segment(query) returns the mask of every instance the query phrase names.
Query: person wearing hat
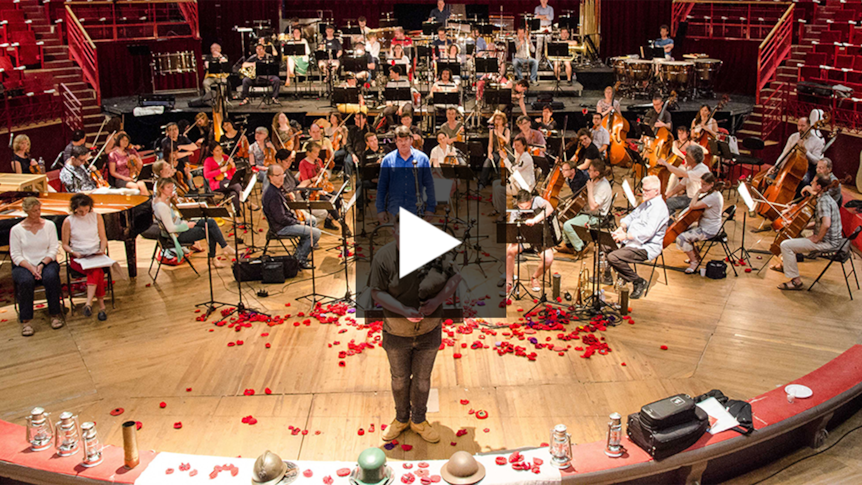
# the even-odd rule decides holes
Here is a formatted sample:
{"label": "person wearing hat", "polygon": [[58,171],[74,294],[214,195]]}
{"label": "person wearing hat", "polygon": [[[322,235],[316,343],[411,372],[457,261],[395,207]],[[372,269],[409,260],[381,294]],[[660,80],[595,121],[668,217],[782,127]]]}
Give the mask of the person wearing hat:
{"label": "person wearing hat", "polygon": [[393,225],[394,241],[382,247],[373,257],[369,285],[372,297],[383,309],[382,347],[386,351],[390,366],[392,394],[395,402],[396,417],[382,435],[385,442],[393,440],[409,427],[427,441],[436,444],[440,439],[440,435],[426,419],[427,403],[431,385],[431,376],[435,360],[442,341],[442,325],[443,303],[454,294],[461,279],[459,274],[452,275],[432,297],[421,301],[419,292],[422,270],[414,271],[403,278],[399,277],[399,220],[396,216]]}

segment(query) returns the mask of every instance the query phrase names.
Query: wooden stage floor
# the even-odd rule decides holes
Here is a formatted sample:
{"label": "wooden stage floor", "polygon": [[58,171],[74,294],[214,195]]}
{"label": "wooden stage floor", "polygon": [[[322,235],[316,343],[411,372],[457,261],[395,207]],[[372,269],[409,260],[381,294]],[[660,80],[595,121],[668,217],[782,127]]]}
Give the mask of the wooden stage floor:
{"label": "wooden stage floor", "polygon": [[[281,315],[292,313],[286,324],[270,327],[260,322],[239,332],[197,321],[194,305],[209,298],[203,253],[192,259],[202,274],[198,277],[187,267],[164,267],[156,285],[146,274],[152,244],[139,238],[137,280],[116,282],[117,303],[106,322],[84,318],[77,309],[65,328],[55,331],[37,314],[35,337],[23,339],[11,301],[10,262],[1,267],[0,352],[2,359],[0,418],[24,425],[24,416],[33,406],[43,406],[55,416],[65,409],[77,413],[83,421],[95,421],[104,442],[121,446],[120,423],[131,419],[144,423],[138,437],[141,449],[227,456],[256,456],[269,448],[287,459],[352,460],[365,447],[381,446],[381,426],[394,418],[386,355],[379,346],[340,360],[338,354],[353,339],[363,342],[367,331],[348,325],[293,325],[310,306],[293,298],[311,291],[306,272],[282,286],[268,286],[269,297],[257,297],[258,282],[246,287],[242,297],[253,307]],[[613,352],[584,359],[573,348],[563,355],[541,350],[535,363],[511,354],[448,347],[439,353],[431,382],[439,397],[439,409],[427,417],[442,433],[442,442],[430,446],[409,430],[398,441],[414,446],[412,451],[386,451],[391,459],[447,458],[456,450],[475,452],[540,445],[555,424],[566,423],[576,443],[605,439],[610,412],[634,413],[644,404],[677,393],[698,394],[715,388],[732,397],[746,399],[786,383],[826,363],[862,339],[862,298],[849,301],[840,268],[834,267],[812,292],[781,292],[775,288],[785,277],[769,269],[715,280],[668,270],[669,283],[655,282],[647,298],[632,302],[634,325],[624,324],[599,333]],[[318,292],[342,295],[344,282],[336,251],[317,251],[319,269]],[[238,298],[229,269],[220,269],[213,276],[216,300],[232,302]],[[553,269],[563,275],[563,291],[574,289],[580,265],[559,255]],[[810,283],[826,263],[819,261],[800,264],[805,283]],[[773,237],[748,233],[747,247],[767,250]],[[727,225],[732,247],[740,245],[741,216]],[[674,247],[666,253],[667,265],[682,268],[685,256]],[[526,301],[509,306],[508,322],[518,321],[517,308],[533,306]],[[470,408],[488,410],[486,421],[467,414]],[[320,241],[324,249],[338,245],[335,239],[327,235]],[[457,344],[476,341],[475,335],[456,335]],[[778,477],[799,483],[808,480],[792,473]],[[288,426],[309,430],[308,435],[291,435]],[[259,420],[254,427],[240,422],[248,414]],[[114,418],[108,412],[121,406],[125,414]],[[119,243],[111,243],[113,254],[123,254]],[[539,342],[557,333],[539,331]],[[521,272],[532,271],[535,263],[527,262]],[[752,260],[760,268],[768,257]],[[489,301],[499,302],[495,287]],[[244,396],[245,389],[254,389],[255,396]],[[240,338],[244,345],[227,347]],[[835,477],[847,478],[847,468]],[[850,475],[860,477],[857,466]]]}

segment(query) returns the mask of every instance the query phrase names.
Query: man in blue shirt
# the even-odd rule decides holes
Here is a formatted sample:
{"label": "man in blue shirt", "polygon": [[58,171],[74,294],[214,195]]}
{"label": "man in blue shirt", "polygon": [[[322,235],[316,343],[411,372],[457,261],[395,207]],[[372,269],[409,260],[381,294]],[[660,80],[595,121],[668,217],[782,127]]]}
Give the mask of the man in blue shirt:
{"label": "man in blue shirt", "polygon": [[540,0],[540,6],[535,7],[534,14],[540,21],[540,29],[541,33],[537,35],[536,42],[537,46],[535,54],[536,63],[541,63],[542,57],[544,54],[544,44],[550,40],[550,35],[554,18],[554,8],[548,5],[548,0]]}
{"label": "man in blue shirt", "polygon": [[431,20],[444,26],[446,25],[447,21],[451,14],[450,8],[446,6],[444,0],[437,0],[437,8],[432,10],[429,17]]}
{"label": "man in blue shirt", "polygon": [[673,39],[669,37],[669,29],[667,25],[661,25],[660,30],[660,38],[655,41],[654,46],[662,48],[665,54],[665,58],[670,59],[672,58],[672,52],[674,45]]}
{"label": "man in blue shirt", "polygon": [[420,151],[412,148],[413,137],[411,131],[405,126],[399,126],[395,131],[397,149],[383,158],[379,177],[376,204],[378,219],[381,223],[386,223],[389,215],[396,216],[402,207],[414,214],[420,216],[417,206],[416,191],[416,176],[413,169],[414,165],[418,170],[419,184],[420,191],[425,195],[424,214],[428,217],[433,216],[436,206],[432,173],[429,158]]}

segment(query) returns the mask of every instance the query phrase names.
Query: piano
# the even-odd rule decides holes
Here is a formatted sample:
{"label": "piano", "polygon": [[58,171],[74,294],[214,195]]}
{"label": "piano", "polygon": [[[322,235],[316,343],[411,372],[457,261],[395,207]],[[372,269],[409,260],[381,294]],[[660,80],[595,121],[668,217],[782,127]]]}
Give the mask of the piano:
{"label": "piano", "polygon": [[[137,276],[136,251],[136,237],[152,226],[152,209],[147,196],[131,196],[111,194],[91,194],[96,212],[102,215],[108,240],[124,241],[129,277]],[[29,196],[37,197],[42,203],[41,211],[42,217],[55,223],[60,239],[63,220],[69,215],[69,201],[74,194],[67,193],[6,192],[0,195],[0,246],[8,245],[11,228],[26,216],[22,209],[22,200]]]}

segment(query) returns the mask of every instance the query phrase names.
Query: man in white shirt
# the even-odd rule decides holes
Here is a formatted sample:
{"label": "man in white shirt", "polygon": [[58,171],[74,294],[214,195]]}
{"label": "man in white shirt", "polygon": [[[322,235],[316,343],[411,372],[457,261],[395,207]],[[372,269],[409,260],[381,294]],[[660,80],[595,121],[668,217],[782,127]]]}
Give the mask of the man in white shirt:
{"label": "man in white shirt", "polygon": [[[659,178],[655,176],[647,176],[642,180],[643,194],[643,201],[635,210],[621,220],[619,228],[612,233],[614,241],[625,246],[606,255],[609,268],[614,268],[619,276],[625,281],[633,283],[632,299],[637,299],[641,297],[648,286],[648,282],[639,276],[629,263],[641,263],[658,257],[662,253],[664,236],[667,228],[668,218],[668,210],[666,204],[660,196],[661,186]],[[602,277],[602,284],[614,284],[608,270]]]}
{"label": "man in white shirt", "polygon": [[565,238],[572,247],[570,251],[565,243],[557,249],[563,252],[581,253],[585,248],[585,244],[579,237],[573,227],[577,226],[582,227],[595,226],[601,223],[603,219],[610,211],[613,198],[612,189],[606,177],[606,165],[601,159],[591,160],[588,170],[590,179],[586,182],[586,204],[580,214],[565,222],[563,226]]}
{"label": "man in white shirt", "polygon": [[[674,188],[669,190],[667,194],[667,209],[672,214],[679,210],[686,208],[699,191],[701,187],[701,179],[705,174],[710,173],[709,168],[703,163],[704,157],[704,149],[699,145],[693,144],[686,147],[685,168],[676,167],[669,163],[664,159],[659,159],[657,162],[679,178],[679,182]],[[684,189],[684,193],[680,194]]]}
{"label": "man in white shirt", "polygon": [[[535,172],[533,160],[530,154],[526,152],[526,142],[523,136],[518,136],[512,141],[512,146],[514,150],[514,160],[510,155],[505,163],[509,169],[508,182],[505,187],[499,179],[493,181],[492,186],[492,202],[495,209],[500,215],[497,219],[501,221],[505,220],[506,208],[506,197],[516,195],[519,190],[527,190],[531,192],[535,186]],[[517,182],[512,172],[519,173],[528,187],[523,187]]]}
{"label": "man in white shirt", "polygon": [[595,113],[592,116],[593,127],[591,129],[591,135],[592,143],[596,146],[603,157],[607,157],[607,151],[610,141],[610,136],[608,131],[602,125],[602,115]]}
{"label": "man in white shirt", "polygon": [[517,27],[517,37],[515,40],[516,51],[514,55],[514,67],[516,80],[520,81],[523,77],[522,70],[522,66],[528,65],[530,69],[530,81],[534,83],[537,82],[538,61],[530,56],[536,52],[536,48],[527,36],[525,28],[522,26]]}
{"label": "man in white shirt", "polygon": [[[786,161],[789,154],[797,144],[801,144],[804,148],[804,153],[808,161],[808,171],[800,184],[799,189],[808,185],[816,174],[817,163],[823,158],[824,140],[817,130],[808,130],[811,126],[809,118],[802,116],[797,121],[797,132],[790,135],[786,143],[781,155],[778,159],[779,163],[769,169],[766,176],[773,180]],[[801,138],[803,134],[806,134],[805,138]]]}

